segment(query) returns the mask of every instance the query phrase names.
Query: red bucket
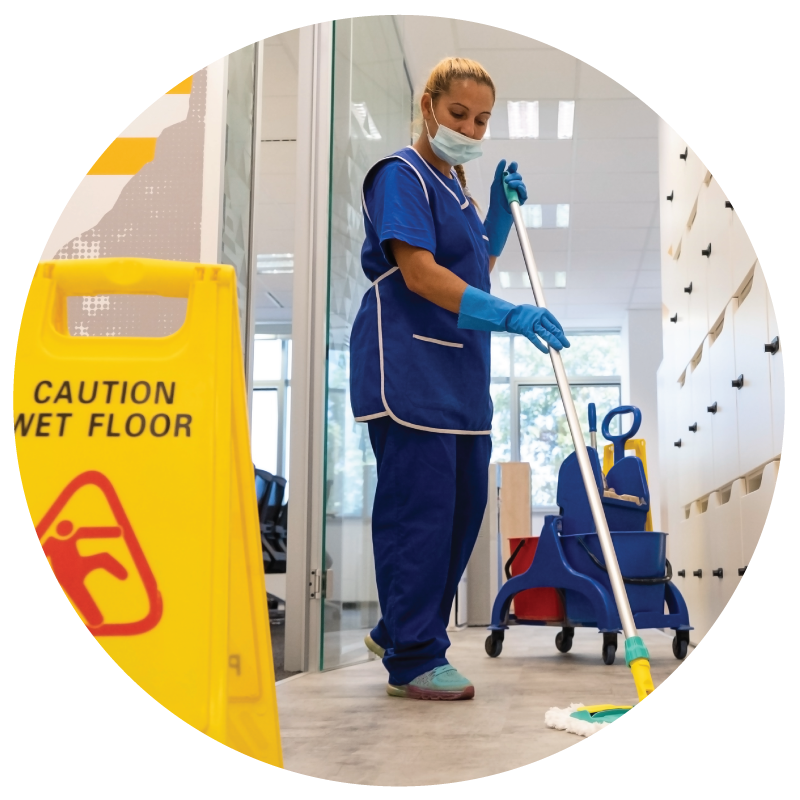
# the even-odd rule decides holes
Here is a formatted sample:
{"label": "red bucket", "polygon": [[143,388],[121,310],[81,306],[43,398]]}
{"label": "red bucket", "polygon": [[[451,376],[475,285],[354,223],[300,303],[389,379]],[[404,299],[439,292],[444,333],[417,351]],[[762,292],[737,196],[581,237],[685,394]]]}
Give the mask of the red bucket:
{"label": "red bucket", "polygon": [[[514,595],[514,612],[517,619],[533,621],[556,622],[564,620],[564,608],[560,595],[554,587],[528,589]],[[514,553],[518,546],[522,544],[511,565],[511,571],[512,577],[523,574],[530,566],[533,560],[539,540],[539,537],[527,537],[523,539],[513,537],[509,540],[511,552]]]}

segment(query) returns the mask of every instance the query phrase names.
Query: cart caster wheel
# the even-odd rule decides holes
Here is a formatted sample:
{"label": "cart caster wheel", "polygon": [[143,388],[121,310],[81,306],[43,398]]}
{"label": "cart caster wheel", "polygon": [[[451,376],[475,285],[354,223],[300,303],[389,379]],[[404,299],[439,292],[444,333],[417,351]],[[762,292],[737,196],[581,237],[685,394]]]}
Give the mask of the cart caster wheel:
{"label": "cart caster wheel", "polygon": [[502,651],[504,635],[502,631],[494,631],[485,639],[485,648],[486,652],[490,657],[495,658],[500,655]]}
{"label": "cart caster wheel", "polygon": [[685,659],[688,652],[689,636],[689,631],[676,631],[676,634],[673,639],[672,644],[673,653],[676,659],[681,660]]}
{"label": "cart caster wheel", "polygon": [[570,651],[572,647],[574,631],[574,628],[564,628],[556,635],[555,644],[560,653],[566,653]]}
{"label": "cart caster wheel", "polygon": [[617,648],[617,634],[613,633],[603,633],[603,641],[602,654],[603,662],[607,665],[612,665],[615,660],[615,656]]}

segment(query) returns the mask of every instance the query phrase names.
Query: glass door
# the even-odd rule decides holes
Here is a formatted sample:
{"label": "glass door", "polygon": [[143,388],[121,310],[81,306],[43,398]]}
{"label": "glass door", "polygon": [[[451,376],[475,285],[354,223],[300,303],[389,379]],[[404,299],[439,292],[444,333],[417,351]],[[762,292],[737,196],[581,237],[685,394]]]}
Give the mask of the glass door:
{"label": "glass door", "polygon": [[332,112],[327,389],[325,442],[326,446],[325,513],[323,544],[323,605],[320,668],[328,669],[367,659],[368,655],[363,643],[364,634],[378,621],[379,612],[371,542],[371,513],[376,481],[375,463],[365,424],[354,422],[349,398],[350,331],[362,298],[369,285],[360,267],[360,253],[364,238],[360,188],[366,171],[377,161],[411,142],[412,94],[393,17],[383,16],[341,20],[334,23],[334,68]]}

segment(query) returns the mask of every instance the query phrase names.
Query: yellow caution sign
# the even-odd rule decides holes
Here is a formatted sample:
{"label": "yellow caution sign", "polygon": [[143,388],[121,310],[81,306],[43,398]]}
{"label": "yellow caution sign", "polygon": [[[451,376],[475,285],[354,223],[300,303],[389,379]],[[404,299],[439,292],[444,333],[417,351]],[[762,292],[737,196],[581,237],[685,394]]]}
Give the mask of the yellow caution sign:
{"label": "yellow caution sign", "polygon": [[[250,453],[242,353],[239,335],[235,274],[232,268],[141,259],[93,259],[42,263],[38,266],[26,305],[18,343],[14,390],[14,414],[17,451],[26,497],[44,553],[73,607],[106,651],[147,692],[182,719],[221,742],[264,762],[283,766],[253,471]],[[67,297],[139,293],[188,298],[185,323],[176,333],[162,338],[70,337],[67,326]]]}

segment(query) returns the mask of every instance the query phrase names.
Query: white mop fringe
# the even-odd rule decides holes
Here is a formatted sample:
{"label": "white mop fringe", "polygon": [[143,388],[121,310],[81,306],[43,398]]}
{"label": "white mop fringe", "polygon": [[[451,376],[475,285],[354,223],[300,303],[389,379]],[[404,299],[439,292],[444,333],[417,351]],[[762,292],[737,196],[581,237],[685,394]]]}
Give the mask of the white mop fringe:
{"label": "white mop fringe", "polygon": [[565,709],[560,709],[556,707],[552,707],[545,713],[545,722],[548,727],[586,737],[590,736],[609,724],[606,722],[589,722],[572,717],[571,714],[584,706],[582,703],[574,703]]}

